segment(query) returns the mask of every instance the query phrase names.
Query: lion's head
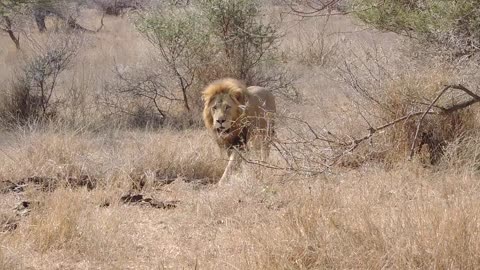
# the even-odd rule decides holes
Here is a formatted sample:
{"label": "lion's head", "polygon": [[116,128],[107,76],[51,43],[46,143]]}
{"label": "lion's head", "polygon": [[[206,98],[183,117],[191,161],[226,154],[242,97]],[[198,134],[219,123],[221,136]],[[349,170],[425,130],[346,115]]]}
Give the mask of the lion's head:
{"label": "lion's head", "polygon": [[225,140],[231,140],[239,135],[242,123],[241,121],[245,106],[247,92],[246,87],[242,82],[234,79],[223,79],[214,82],[207,86],[203,92],[203,98],[205,102],[203,117],[206,127],[215,132],[218,138]]}

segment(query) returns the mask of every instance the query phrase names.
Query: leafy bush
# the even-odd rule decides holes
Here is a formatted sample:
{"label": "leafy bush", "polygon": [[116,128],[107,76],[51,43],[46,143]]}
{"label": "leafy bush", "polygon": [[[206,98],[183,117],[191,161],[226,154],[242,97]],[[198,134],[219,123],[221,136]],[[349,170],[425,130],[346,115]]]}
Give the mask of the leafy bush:
{"label": "leafy bush", "polygon": [[202,0],[200,6],[207,20],[207,27],[212,35],[211,44],[219,45],[219,51],[227,66],[230,76],[246,80],[248,82],[255,81],[255,76],[258,71],[256,68],[260,67],[262,63],[269,61],[275,49],[276,42],[278,38],[277,30],[272,24],[263,22],[259,19],[260,13],[260,8],[257,1],[249,0],[231,1],[233,0]]}
{"label": "leafy bush", "polygon": [[136,23],[137,29],[147,37],[148,41],[154,45],[158,50],[162,60],[167,68],[164,79],[177,82],[173,87],[181,91],[184,108],[190,112],[189,92],[195,81],[195,77],[198,70],[204,61],[205,51],[208,47],[208,35],[201,26],[202,24],[196,13],[172,8],[164,12],[156,11],[146,14]]}
{"label": "leafy bush", "polygon": [[197,3],[191,4],[186,8],[179,8],[174,5],[161,10],[144,14],[136,23],[138,30],[144,34],[152,44],[158,48],[163,59],[170,67],[172,72],[183,79],[178,78],[180,85],[190,82],[194,85],[197,81],[203,84],[220,77],[230,76],[245,80],[249,83],[253,83],[259,68],[269,62],[274,61],[273,57],[278,36],[274,25],[263,21],[260,17],[260,9],[257,1],[253,0],[234,1],[230,0],[202,0]]}
{"label": "leafy bush", "polygon": [[353,0],[353,8],[360,19],[380,29],[418,37],[428,41],[432,41],[452,49],[458,54],[463,54],[477,52],[480,48],[480,7],[477,0],[462,0],[456,1],[444,0]]}

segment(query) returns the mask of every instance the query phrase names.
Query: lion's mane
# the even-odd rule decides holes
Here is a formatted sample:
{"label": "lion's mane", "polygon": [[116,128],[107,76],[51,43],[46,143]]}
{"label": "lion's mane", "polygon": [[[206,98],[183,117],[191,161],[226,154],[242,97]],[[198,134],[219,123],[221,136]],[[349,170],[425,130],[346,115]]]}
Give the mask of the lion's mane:
{"label": "lion's mane", "polygon": [[248,93],[246,85],[242,82],[238,80],[228,78],[215,81],[206,87],[202,94],[205,104],[203,112],[203,118],[206,128],[213,132],[213,117],[211,111],[212,102],[215,96],[222,94],[229,94],[234,101],[236,106],[235,110],[231,110],[231,112],[237,114],[232,116],[235,122],[233,123],[232,136],[223,139],[217,138],[218,143],[228,148],[232,144],[234,144],[246,127],[241,126],[244,124],[242,120],[245,116],[243,113],[239,113],[238,106],[244,105],[248,99]]}

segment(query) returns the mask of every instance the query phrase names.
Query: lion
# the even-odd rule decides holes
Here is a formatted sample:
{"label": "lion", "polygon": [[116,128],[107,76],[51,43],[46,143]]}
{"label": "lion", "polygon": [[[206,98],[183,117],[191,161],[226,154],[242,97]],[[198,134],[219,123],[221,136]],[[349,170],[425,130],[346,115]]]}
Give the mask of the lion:
{"label": "lion", "polygon": [[207,129],[212,132],[217,143],[220,148],[226,150],[229,160],[222,176],[218,182],[220,184],[224,183],[231,174],[232,170],[241,162],[242,157],[239,152],[248,150],[252,148],[261,151],[262,159],[268,158],[269,146],[274,134],[274,115],[276,111],[275,98],[271,92],[265,88],[257,86],[246,87],[244,83],[238,80],[230,78],[225,78],[213,82],[205,88],[202,94],[205,104],[203,114],[204,123]]}

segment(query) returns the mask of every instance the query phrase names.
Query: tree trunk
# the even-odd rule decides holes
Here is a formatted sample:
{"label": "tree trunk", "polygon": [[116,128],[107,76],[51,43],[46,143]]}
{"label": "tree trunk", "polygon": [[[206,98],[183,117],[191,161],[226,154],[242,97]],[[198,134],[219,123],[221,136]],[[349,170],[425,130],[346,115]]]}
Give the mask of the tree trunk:
{"label": "tree trunk", "polygon": [[14,43],[18,51],[20,49],[20,45],[19,36],[15,36],[15,33],[13,32],[11,19],[9,17],[5,16],[4,15],[4,19],[6,23],[6,28],[4,29],[3,30],[8,33],[11,39]]}

